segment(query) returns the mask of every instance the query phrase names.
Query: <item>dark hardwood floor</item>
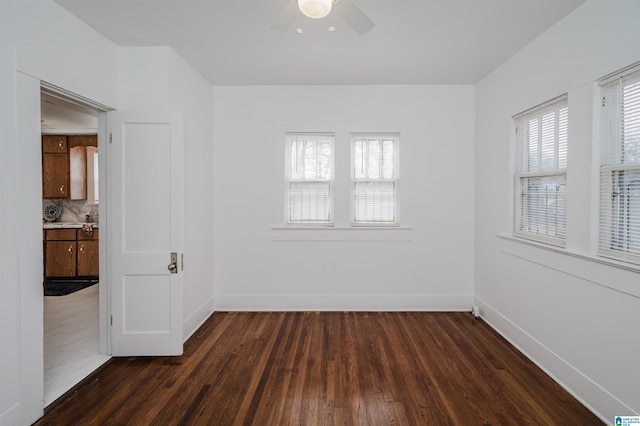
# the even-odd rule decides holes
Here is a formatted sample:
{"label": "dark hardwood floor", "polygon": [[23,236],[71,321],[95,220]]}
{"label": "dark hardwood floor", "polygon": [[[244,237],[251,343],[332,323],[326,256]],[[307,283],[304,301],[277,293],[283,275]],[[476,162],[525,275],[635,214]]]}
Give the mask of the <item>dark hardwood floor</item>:
{"label": "dark hardwood floor", "polygon": [[354,313],[350,312],[274,313],[225,313],[217,312],[186,343],[183,357],[124,358],[114,359],[49,409],[38,425],[426,425],[598,425],[602,422],[483,322],[466,313]]}

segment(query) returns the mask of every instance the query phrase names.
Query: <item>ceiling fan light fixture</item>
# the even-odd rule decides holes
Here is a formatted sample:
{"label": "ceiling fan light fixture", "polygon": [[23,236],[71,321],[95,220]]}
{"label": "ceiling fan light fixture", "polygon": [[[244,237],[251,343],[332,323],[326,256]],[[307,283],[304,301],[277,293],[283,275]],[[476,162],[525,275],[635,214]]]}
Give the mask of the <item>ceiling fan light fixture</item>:
{"label": "ceiling fan light fixture", "polygon": [[305,16],[316,19],[322,18],[326,16],[330,13],[332,6],[333,0],[298,0],[298,6],[300,10]]}

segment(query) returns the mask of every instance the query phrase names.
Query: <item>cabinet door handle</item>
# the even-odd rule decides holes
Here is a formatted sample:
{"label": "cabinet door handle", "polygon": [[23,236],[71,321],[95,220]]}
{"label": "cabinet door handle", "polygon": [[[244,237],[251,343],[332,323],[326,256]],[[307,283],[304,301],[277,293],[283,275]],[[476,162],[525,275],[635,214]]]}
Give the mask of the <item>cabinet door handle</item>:
{"label": "cabinet door handle", "polygon": [[64,193],[64,185],[61,185],[60,188],[60,192],[63,193]]}
{"label": "cabinet door handle", "polygon": [[85,251],[85,249],[83,245],[81,245],[79,251],[81,252],[79,253],[84,253]]}
{"label": "cabinet door handle", "polygon": [[63,142],[61,140],[58,145],[59,145],[60,150],[64,150]]}
{"label": "cabinet door handle", "polygon": [[68,251],[69,254],[72,255],[73,255],[73,247],[71,246],[69,246]]}

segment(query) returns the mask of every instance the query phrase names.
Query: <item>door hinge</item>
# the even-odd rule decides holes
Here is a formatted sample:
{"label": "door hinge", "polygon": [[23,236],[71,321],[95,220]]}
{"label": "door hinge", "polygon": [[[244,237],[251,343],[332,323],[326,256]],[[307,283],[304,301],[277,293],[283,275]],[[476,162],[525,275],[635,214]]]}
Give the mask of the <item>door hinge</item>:
{"label": "door hinge", "polygon": [[113,325],[113,316],[110,316],[110,325]]}
{"label": "door hinge", "polygon": [[109,143],[112,143],[112,133],[109,133]]}
{"label": "door hinge", "polygon": [[183,272],[184,268],[184,254],[181,254],[181,269]]}

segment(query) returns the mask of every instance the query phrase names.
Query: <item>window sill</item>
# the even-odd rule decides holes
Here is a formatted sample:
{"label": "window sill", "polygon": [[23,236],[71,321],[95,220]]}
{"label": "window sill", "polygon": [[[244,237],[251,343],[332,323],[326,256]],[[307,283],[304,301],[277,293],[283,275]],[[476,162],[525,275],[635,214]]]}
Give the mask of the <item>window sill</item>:
{"label": "window sill", "polygon": [[[640,266],[609,259],[591,254],[583,253],[568,249],[521,238],[510,234],[500,234],[496,235],[506,244],[501,244],[500,250],[505,253],[557,271],[565,273],[607,288],[614,290],[636,297],[640,297],[640,288],[637,284],[637,274],[640,274]],[[549,252],[562,255],[562,257],[551,257],[544,253]],[[610,268],[601,268],[605,266]]]}
{"label": "window sill", "polygon": [[329,227],[325,226],[273,226],[272,231],[273,241],[297,241],[308,242],[312,241],[347,242],[410,242],[412,227],[386,226]]}
{"label": "window sill", "polygon": [[560,249],[560,251],[564,251],[566,246],[566,242],[564,239],[560,239],[549,237],[542,236],[530,233],[518,232],[514,232],[514,234],[506,234],[502,236],[509,238],[513,238],[518,241],[525,243],[531,243],[542,248]]}

